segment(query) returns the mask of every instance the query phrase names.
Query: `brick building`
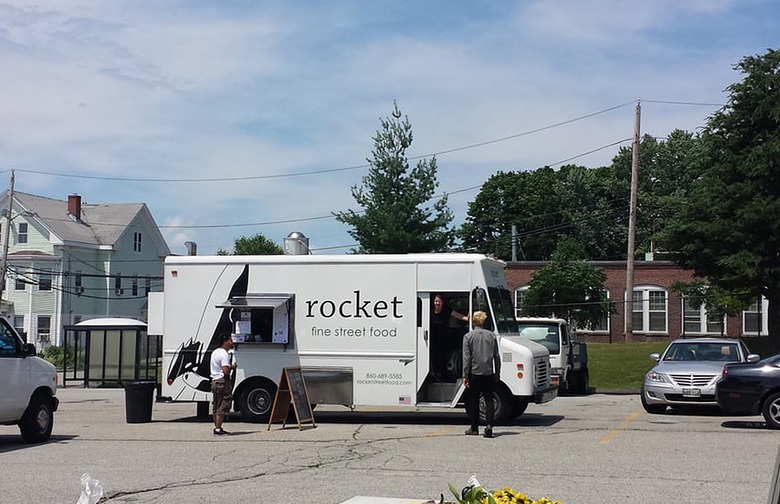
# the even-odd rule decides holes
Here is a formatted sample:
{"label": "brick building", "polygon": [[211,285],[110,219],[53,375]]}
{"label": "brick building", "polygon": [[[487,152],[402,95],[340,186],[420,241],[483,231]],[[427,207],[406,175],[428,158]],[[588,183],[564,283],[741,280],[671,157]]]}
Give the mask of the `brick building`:
{"label": "brick building", "polygon": [[[633,332],[635,340],[668,339],[680,337],[715,336],[727,335],[733,337],[765,335],[767,326],[767,300],[758,300],[739,316],[721,319],[708,314],[705,306],[695,309],[679,294],[670,290],[670,286],[677,281],[692,281],[693,274],[670,261],[658,260],[635,261],[634,274]],[[626,261],[591,261],[591,265],[602,269],[607,277],[604,285],[609,299],[615,307],[615,312],[591,330],[578,329],[578,333],[585,335],[588,342],[621,342],[625,340],[625,305]],[[515,305],[519,312],[524,292],[534,273],[548,263],[540,261],[507,262],[507,276],[509,287],[515,298]]]}

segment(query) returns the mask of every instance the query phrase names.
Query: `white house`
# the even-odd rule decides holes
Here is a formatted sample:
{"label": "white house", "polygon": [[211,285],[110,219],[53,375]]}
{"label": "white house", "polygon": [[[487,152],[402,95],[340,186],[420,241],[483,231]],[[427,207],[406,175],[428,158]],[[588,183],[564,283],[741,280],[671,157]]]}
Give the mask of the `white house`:
{"label": "white house", "polygon": [[63,326],[98,317],[124,317],[145,321],[148,292],[161,290],[164,258],[171,253],[147,206],[142,203],[118,204],[89,204],[82,202],[81,196],[73,194],[65,201],[6,190],[0,198],[1,217],[0,234],[3,240],[8,236],[7,251],[4,256],[6,267],[0,310],[28,340],[40,349],[62,344]]}

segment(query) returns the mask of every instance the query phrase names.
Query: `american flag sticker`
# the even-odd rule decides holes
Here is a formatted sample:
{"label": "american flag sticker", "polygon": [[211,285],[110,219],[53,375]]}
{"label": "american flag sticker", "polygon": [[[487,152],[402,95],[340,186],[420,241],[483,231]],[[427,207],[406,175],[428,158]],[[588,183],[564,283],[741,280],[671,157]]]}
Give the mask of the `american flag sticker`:
{"label": "american flag sticker", "polygon": [[402,405],[410,405],[411,403],[411,397],[409,396],[399,396],[398,403]]}

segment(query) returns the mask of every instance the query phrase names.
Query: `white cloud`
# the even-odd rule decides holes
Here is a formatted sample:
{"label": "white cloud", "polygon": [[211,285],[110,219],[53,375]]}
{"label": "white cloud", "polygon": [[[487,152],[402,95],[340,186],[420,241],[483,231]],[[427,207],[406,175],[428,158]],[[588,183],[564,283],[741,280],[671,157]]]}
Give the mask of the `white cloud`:
{"label": "white cloud", "polygon": [[[183,253],[183,241],[197,241],[201,254],[231,248],[234,237],[261,232],[278,241],[295,229],[310,237],[313,248],[352,244],[344,226],[331,219],[315,219],[354,206],[349,190],[365,172],[364,168],[301,176],[215,182],[138,182],[46,176],[32,171],[111,177],[202,179],[281,175],[364,165],[380,118],[389,115],[394,98],[412,123],[415,139],[410,155],[441,152],[530,131],[638,99],[718,103],[725,100],[723,88],[740,77],[730,68],[742,55],[760,53],[776,42],[778,7],[764,2],[671,2],[568,1],[470,6],[436,2],[342,2],[333,4],[270,2],[241,4],[202,2],[93,2],[66,0],[41,7],[36,1],[0,2],[0,68],[13,69],[0,78],[0,169],[17,168],[17,187],[59,199],[74,191],[93,202],[145,201],[160,224],[220,226],[164,231],[172,249]],[[451,192],[478,186],[498,170],[530,169],[563,160],[632,135],[633,103],[625,107],[569,125],[438,156],[441,190]],[[713,108],[644,102],[642,131],[661,136],[675,128],[696,129]],[[476,189],[449,198],[459,224]],[[575,160],[587,166],[607,164],[618,147]]]}

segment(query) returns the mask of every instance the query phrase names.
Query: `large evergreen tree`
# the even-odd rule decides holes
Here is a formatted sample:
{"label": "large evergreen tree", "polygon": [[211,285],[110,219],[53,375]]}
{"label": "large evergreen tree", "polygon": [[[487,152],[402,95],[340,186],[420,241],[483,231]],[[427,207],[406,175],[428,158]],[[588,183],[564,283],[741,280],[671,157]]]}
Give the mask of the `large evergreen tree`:
{"label": "large evergreen tree", "polygon": [[752,290],[757,298],[762,293],[769,302],[769,336],[780,340],[780,50],[769,50],[765,55],[745,57],[734,67],[745,75],[743,81],[730,85],[728,104],[709,118],[701,136],[702,155],[696,176],[687,194],[678,198],[678,210],[668,224],[661,238],[663,246],[674,253],[678,263],[714,285],[729,291]]}
{"label": "large evergreen tree", "polygon": [[454,217],[447,207],[446,195],[429,205],[437,186],[437,166],[435,158],[419,161],[414,168],[410,167],[406,153],[412,142],[412,127],[395,103],[392,116],[381,120],[381,128],[373,138],[375,143],[371,158],[367,160],[370,165],[368,175],[363,177],[361,186],[352,186],[352,197],[365,211],[359,212],[351,210],[334,214],[337,220],[351,226],[350,234],[359,244],[358,253],[407,253],[441,251],[452,245],[453,233],[448,227]]}

